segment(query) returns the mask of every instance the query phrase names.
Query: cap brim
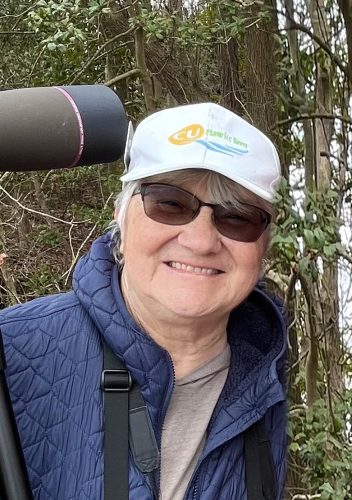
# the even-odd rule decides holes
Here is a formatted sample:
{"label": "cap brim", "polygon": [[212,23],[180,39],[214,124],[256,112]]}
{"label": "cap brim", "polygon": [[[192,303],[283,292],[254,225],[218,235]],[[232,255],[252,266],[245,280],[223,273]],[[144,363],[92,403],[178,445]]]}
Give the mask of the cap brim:
{"label": "cap brim", "polygon": [[[124,183],[136,180],[142,179],[161,174],[189,169],[196,169],[212,171],[218,173],[239,184],[243,187],[269,202],[273,202],[275,194],[275,189],[271,192],[268,191],[239,176],[231,177],[217,165],[205,164],[193,164],[173,165],[167,165],[152,169],[148,169],[142,170],[137,168],[132,170],[121,176],[120,180]],[[271,184],[275,185],[275,181]]]}

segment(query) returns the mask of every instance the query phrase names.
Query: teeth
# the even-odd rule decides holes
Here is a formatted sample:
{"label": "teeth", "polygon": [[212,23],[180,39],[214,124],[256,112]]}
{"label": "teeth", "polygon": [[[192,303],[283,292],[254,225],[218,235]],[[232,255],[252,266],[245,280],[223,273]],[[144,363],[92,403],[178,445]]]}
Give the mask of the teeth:
{"label": "teeth", "polygon": [[168,263],[170,267],[180,270],[182,270],[191,273],[203,275],[212,275],[217,274],[220,272],[218,270],[210,268],[196,267],[195,267],[178,262],[174,261],[172,261]]}

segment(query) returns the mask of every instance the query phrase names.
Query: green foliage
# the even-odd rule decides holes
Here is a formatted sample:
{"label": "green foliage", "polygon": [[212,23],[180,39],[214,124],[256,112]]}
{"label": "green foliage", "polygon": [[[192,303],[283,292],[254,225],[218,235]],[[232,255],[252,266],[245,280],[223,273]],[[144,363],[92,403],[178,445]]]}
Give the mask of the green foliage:
{"label": "green foliage", "polygon": [[[148,41],[154,39],[169,42],[172,40],[177,43],[179,48],[192,50],[196,47],[205,47],[216,44],[225,43],[231,37],[237,38],[243,36],[247,24],[254,21],[252,18],[247,18],[248,14],[246,12],[247,6],[228,0],[224,0],[220,3],[214,0],[202,4],[200,1],[197,8],[193,6],[193,10],[186,16],[182,16],[179,11],[170,11],[169,9],[151,8],[153,9],[142,8],[139,14],[129,20],[131,26],[143,26]],[[264,21],[270,19],[270,15],[266,9],[261,9],[258,13],[256,21]]]}
{"label": "green foliage", "polygon": [[[315,101],[314,74],[316,61],[314,51],[305,47],[299,49],[296,55],[299,72],[294,64],[292,64],[291,54],[288,47],[286,38],[281,38],[279,62],[280,75],[285,84],[281,86],[280,93],[280,99],[284,117],[294,117],[304,114],[313,113],[316,105]],[[304,85],[304,95],[300,89],[301,85]],[[294,134],[290,136],[290,140],[295,140]],[[296,126],[302,126],[299,121]]]}
{"label": "green foliage", "polygon": [[105,230],[108,225],[111,221],[113,217],[113,211],[111,206],[99,210],[96,208],[85,206],[80,205],[73,203],[70,207],[70,212],[75,220],[84,221],[90,224],[97,224],[97,226],[101,231]]}
{"label": "green foliage", "polygon": [[[3,79],[8,80],[7,87],[40,85],[67,84],[73,79],[78,70],[90,56],[94,54],[101,40],[101,35],[98,28],[102,16],[110,12],[108,0],[40,0],[32,3],[32,8],[28,8],[28,2],[19,2],[16,6],[16,14],[23,12],[15,26],[28,34],[25,40],[18,36],[3,37],[0,41],[0,48],[8,54],[8,69],[4,72]],[[104,73],[104,60],[99,60],[95,65],[88,68],[82,81],[100,81]],[[12,31],[14,24],[11,17],[0,17],[0,29]],[[18,68],[15,81],[10,66]]]}
{"label": "green foliage", "polygon": [[54,247],[59,245],[61,240],[61,238],[60,233],[46,226],[42,226],[38,235],[37,239],[38,243],[46,245],[49,247]]}
{"label": "green foliage", "polygon": [[297,239],[297,227],[300,221],[299,215],[294,207],[290,193],[290,189],[288,184],[285,179],[282,179],[279,190],[278,190],[275,203],[276,219],[273,230],[270,244],[275,257],[275,265],[279,266],[286,273],[296,261],[299,253],[299,245]]}
{"label": "green foliage", "polygon": [[338,233],[339,221],[336,214],[337,193],[331,189],[321,192],[306,192],[303,206],[299,209],[292,199],[292,191],[286,180],[282,180],[276,199],[276,221],[273,232],[271,244],[275,257],[275,265],[284,272],[296,265],[303,274],[310,274],[315,278],[317,274],[316,267],[316,260],[319,256],[324,262],[334,262],[337,257],[345,252]]}
{"label": "green foliage", "polygon": [[352,496],[352,443],[351,426],[352,404],[352,391],[347,391],[333,409],[333,413],[327,409],[326,400],[318,400],[310,411],[299,409],[291,411],[290,426],[290,459],[300,471],[300,478],[302,486],[307,493],[314,494],[319,493],[324,500],[349,500]]}
{"label": "green foliage", "polygon": [[157,9],[155,10],[149,10],[141,7],[140,13],[136,16],[129,18],[129,25],[135,27],[141,26],[144,28],[146,37],[148,41],[154,37],[159,40],[167,40],[171,34],[174,28],[177,16],[177,12],[172,12],[166,15],[166,13]]}
{"label": "green foliage", "polygon": [[42,264],[36,269],[31,274],[30,272],[24,281],[23,286],[30,291],[27,298],[34,298],[32,297],[47,295],[51,293],[57,293],[64,289],[64,283],[62,275],[61,276],[59,272],[55,272],[52,267],[46,264]]}

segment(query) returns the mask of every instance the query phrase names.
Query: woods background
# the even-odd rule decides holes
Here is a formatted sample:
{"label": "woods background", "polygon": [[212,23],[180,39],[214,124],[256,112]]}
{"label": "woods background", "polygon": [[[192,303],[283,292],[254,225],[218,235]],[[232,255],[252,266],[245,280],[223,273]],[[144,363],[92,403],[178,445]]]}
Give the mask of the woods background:
{"label": "woods background", "polygon": [[[116,91],[134,123],[153,111],[170,105],[211,100],[229,107],[257,126],[274,140],[280,151],[284,178],[277,201],[277,215],[270,254],[265,264],[267,286],[282,298],[287,310],[289,345],[288,387],[290,402],[290,443],[286,499],[352,499],[351,379],[352,375],[352,244],[351,96],[352,88],[352,0],[217,1],[147,0],[0,0],[0,90],[23,87],[93,83],[102,83]],[[122,166],[118,163],[102,167],[83,167],[72,170],[20,174],[0,173],[0,293],[1,307],[70,288],[71,270],[94,238],[104,230],[112,217],[114,196],[120,187],[118,179]]]}

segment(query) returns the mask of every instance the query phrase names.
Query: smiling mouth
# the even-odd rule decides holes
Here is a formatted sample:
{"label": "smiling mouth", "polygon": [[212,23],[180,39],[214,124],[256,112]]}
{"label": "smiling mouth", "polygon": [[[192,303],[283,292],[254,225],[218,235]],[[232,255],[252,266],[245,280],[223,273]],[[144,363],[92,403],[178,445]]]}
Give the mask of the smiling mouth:
{"label": "smiling mouth", "polygon": [[217,269],[203,267],[193,266],[175,261],[170,261],[166,263],[170,267],[174,269],[183,271],[189,273],[205,276],[209,276],[216,275],[221,273],[223,272]]}

